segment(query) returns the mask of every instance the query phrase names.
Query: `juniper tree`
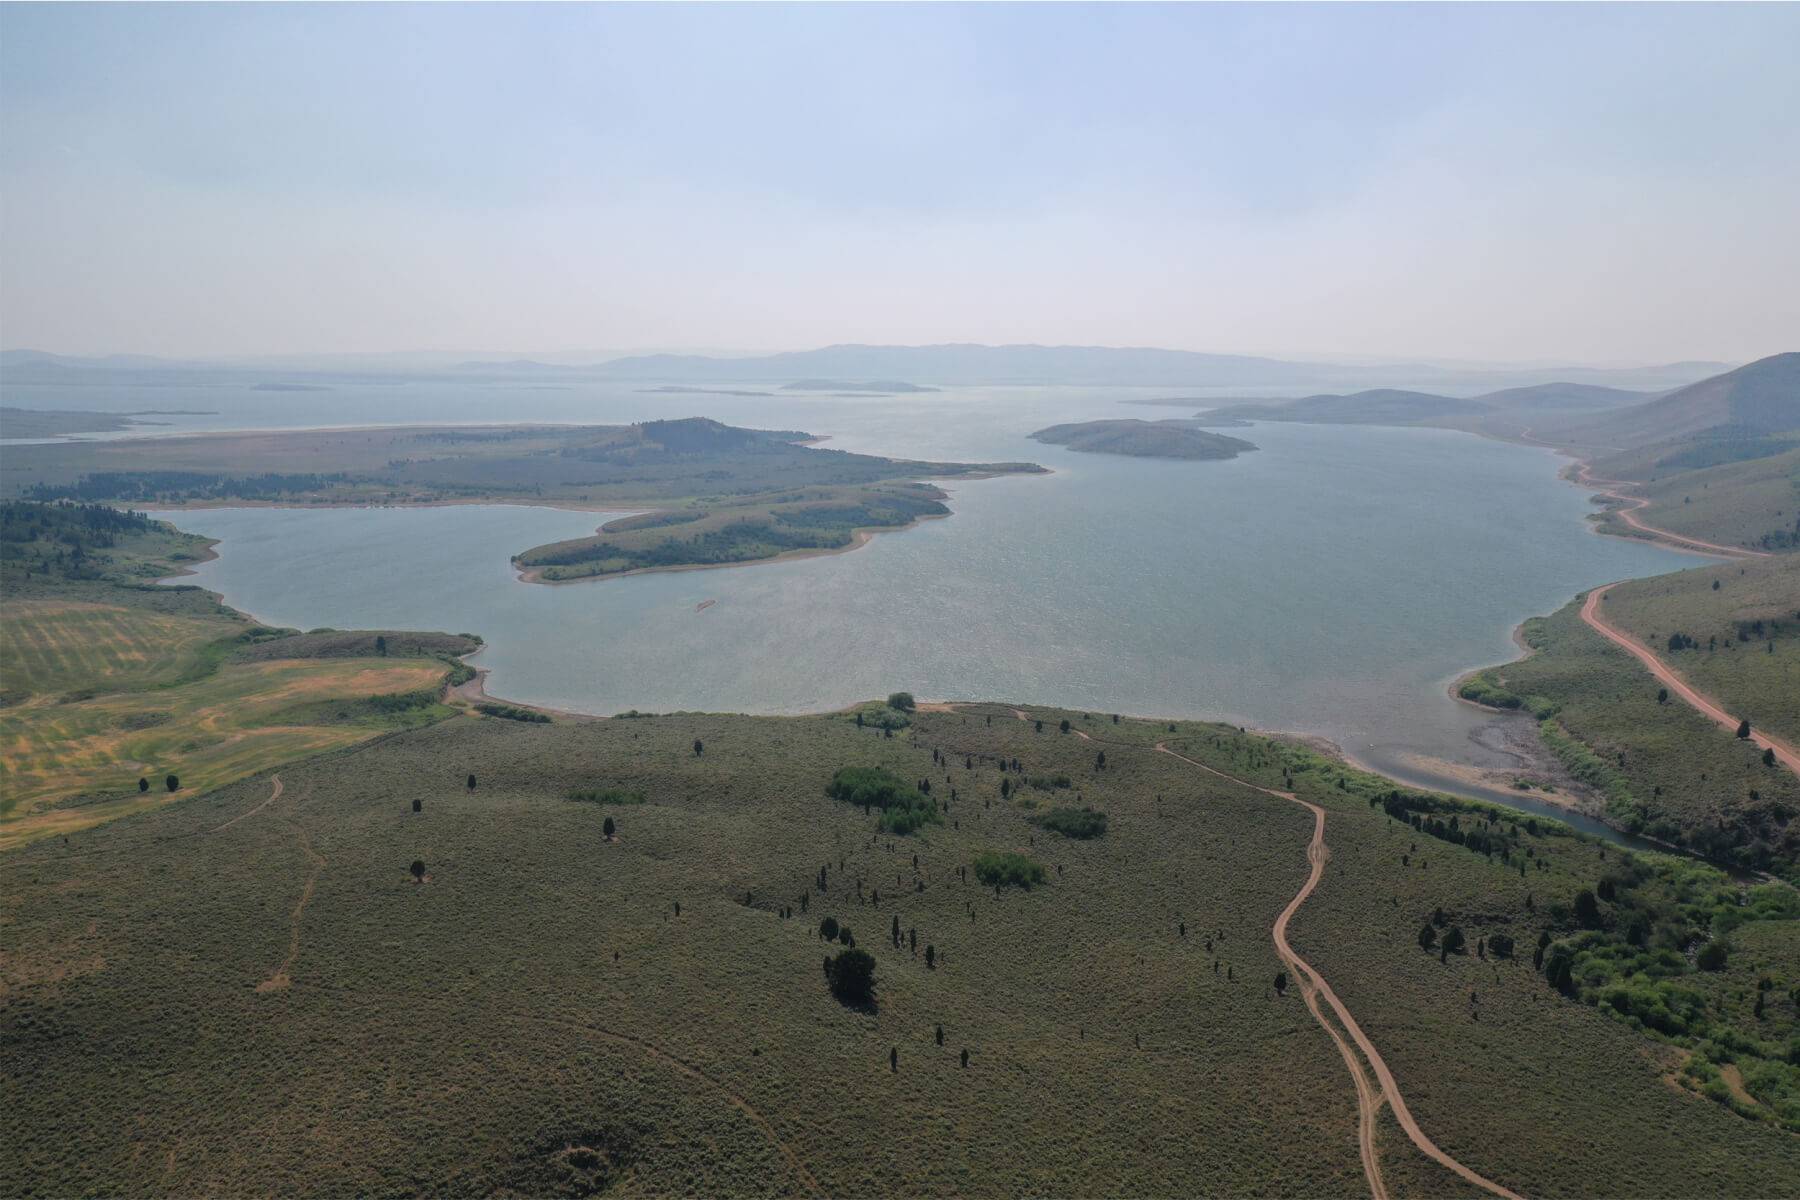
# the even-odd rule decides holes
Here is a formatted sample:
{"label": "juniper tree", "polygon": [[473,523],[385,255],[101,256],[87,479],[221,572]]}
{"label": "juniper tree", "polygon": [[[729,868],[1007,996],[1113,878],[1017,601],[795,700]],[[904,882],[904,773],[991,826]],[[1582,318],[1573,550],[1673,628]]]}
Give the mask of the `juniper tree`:
{"label": "juniper tree", "polygon": [[426,869],[423,861],[415,859],[410,866],[410,873],[416,881],[422,881]]}
{"label": "juniper tree", "polygon": [[148,779],[145,777],[141,777],[138,781],[138,785],[140,793],[144,793],[148,791],[150,786]]}
{"label": "juniper tree", "polygon": [[701,739],[695,738],[692,745],[694,756],[700,756],[703,754],[703,743]]}
{"label": "juniper tree", "polygon": [[165,779],[165,785],[168,792],[172,793],[178,790],[180,786],[178,776],[174,774],[168,774]]}
{"label": "juniper tree", "polygon": [[467,776],[466,784],[467,790],[472,791],[476,789],[477,783],[476,776],[472,773]]}
{"label": "juniper tree", "polygon": [[615,822],[613,818],[609,816],[603,820],[603,834],[606,839],[611,840],[615,836],[616,828]]}

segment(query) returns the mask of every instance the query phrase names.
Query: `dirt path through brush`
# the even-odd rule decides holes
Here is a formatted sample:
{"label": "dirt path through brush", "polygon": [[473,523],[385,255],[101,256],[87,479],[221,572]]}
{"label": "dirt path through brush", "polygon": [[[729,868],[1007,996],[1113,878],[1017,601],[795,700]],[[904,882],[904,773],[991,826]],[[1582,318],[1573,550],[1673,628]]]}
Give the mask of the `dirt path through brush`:
{"label": "dirt path through brush", "polygon": [[[1324,839],[1326,818],[1325,809],[1292,793],[1263,787],[1225,773],[1172,750],[1159,741],[1155,749],[1209,773],[1257,791],[1303,806],[1314,815],[1314,830],[1306,851],[1311,867],[1307,880],[1273,923],[1272,936],[1279,955],[1307,983],[1323,997],[1364,1056],[1400,1126],[1419,1150],[1467,1181],[1507,1200],[1522,1200],[1514,1192],[1468,1168],[1436,1145],[1424,1132],[1410,1112],[1390,1068],[1348,1010],[1319,973],[1293,950],[1286,937],[1290,919],[1320,883],[1330,853]],[[1377,1198],[1385,1195],[1374,1149],[1374,1118],[1377,1105],[1368,1103],[1363,1082],[1359,1077],[1359,1107],[1363,1110],[1359,1137],[1372,1191]],[[1314,1006],[1314,1011],[1335,1041],[1339,1037]]]}
{"label": "dirt path through brush", "polygon": [[[1391,1070],[1357,1022],[1323,977],[1290,946],[1286,931],[1293,916],[1318,886],[1331,853],[1325,841],[1326,812],[1322,807],[1290,793],[1255,784],[1183,755],[1159,741],[1153,749],[1212,775],[1269,796],[1305,807],[1314,817],[1314,828],[1306,851],[1311,870],[1304,884],[1279,914],[1271,929],[1278,956],[1290,967],[1299,982],[1310,1011],[1337,1046],[1356,1085],[1359,1111],[1358,1134],[1359,1152],[1374,1200],[1388,1200],[1376,1143],[1378,1112],[1384,1102],[1392,1108],[1397,1123],[1421,1152],[1470,1183],[1506,1200],[1523,1200],[1516,1193],[1469,1168],[1436,1145],[1413,1118]],[[1371,1085],[1353,1051],[1317,1004],[1322,997],[1374,1074],[1376,1085]],[[1144,749],[1141,743],[1093,738],[1083,732],[1083,739],[1131,749]],[[1015,718],[1024,721],[1032,719],[1025,711],[1012,709]]]}
{"label": "dirt path through brush", "polygon": [[280,798],[283,793],[284,785],[279,775],[271,776],[272,790],[271,795],[262,802],[251,809],[215,827],[208,832],[215,833],[220,832],[266,808]]}
{"label": "dirt path through brush", "polygon": [[[1709,697],[1693,688],[1648,647],[1608,622],[1600,615],[1599,606],[1604,595],[1618,584],[1614,583],[1597,588],[1590,592],[1580,612],[1581,619],[1593,629],[1632,655],[1675,695],[1704,716],[1735,733],[1741,721],[1728,713]],[[1784,740],[1761,731],[1752,726],[1748,740],[1760,747],[1773,752],[1777,761],[1800,776],[1800,752]]]}
{"label": "dirt path through brush", "polygon": [[[314,850],[309,835],[297,821],[288,821],[296,836],[301,850],[311,863],[311,869],[290,917],[290,938],[288,952],[283,961],[268,978],[256,985],[255,990],[261,994],[286,989],[291,983],[290,973],[300,949],[302,921],[305,909],[314,895],[319,875],[326,863],[325,859]],[[311,792],[309,787],[302,797]]]}

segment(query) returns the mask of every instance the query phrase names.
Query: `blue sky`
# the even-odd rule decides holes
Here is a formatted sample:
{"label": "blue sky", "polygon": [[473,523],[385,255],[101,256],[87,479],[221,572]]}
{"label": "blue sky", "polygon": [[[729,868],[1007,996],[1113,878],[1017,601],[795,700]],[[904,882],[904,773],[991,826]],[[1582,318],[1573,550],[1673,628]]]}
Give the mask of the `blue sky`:
{"label": "blue sky", "polygon": [[1023,341],[1161,345],[1214,351],[1613,362],[1750,357],[1790,347],[1800,326],[1800,6],[1143,6],[9,5],[0,10],[0,342],[73,352],[200,354],[407,349],[795,348],[837,341]]}

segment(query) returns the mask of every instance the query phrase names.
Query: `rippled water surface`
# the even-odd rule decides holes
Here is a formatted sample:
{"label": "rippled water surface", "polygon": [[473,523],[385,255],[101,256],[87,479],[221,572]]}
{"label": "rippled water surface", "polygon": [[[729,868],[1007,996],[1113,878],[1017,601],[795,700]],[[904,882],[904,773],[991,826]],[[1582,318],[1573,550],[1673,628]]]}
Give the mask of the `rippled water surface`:
{"label": "rippled water surface", "polygon": [[[1371,761],[1404,749],[1479,761],[1467,735],[1482,716],[1445,698],[1445,684],[1463,669],[1512,656],[1511,628],[1596,583],[1693,565],[1689,556],[1589,533],[1586,493],[1557,480],[1555,457],[1447,431],[1264,424],[1238,432],[1262,448],[1230,462],[1167,462],[1075,454],[1024,436],[1055,420],[1182,413],[1119,405],[1128,392],[1087,389],[983,389],[880,400],[646,396],[618,388],[590,394],[516,392],[502,409],[488,396],[488,419],[618,420],[691,413],[830,435],[834,446],[910,457],[1038,460],[1055,474],[951,483],[953,517],[877,538],[856,552],[769,565],[642,576],[554,587],[518,583],[507,558],[532,544],[589,533],[606,515],[508,506],[357,510],[211,509],[179,514],[180,525],[222,539],[220,559],[202,566],[197,580],[266,621],[298,626],[441,628],[482,634],[494,694],[584,712],[711,710],[787,713],[821,710],[902,688],[924,697],[1007,698],[1112,712],[1220,718],[1254,726],[1321,733]],[[362,421],[435,419],[413,405],[364,408]],[[447,414],[476,420],[473,402]]]}

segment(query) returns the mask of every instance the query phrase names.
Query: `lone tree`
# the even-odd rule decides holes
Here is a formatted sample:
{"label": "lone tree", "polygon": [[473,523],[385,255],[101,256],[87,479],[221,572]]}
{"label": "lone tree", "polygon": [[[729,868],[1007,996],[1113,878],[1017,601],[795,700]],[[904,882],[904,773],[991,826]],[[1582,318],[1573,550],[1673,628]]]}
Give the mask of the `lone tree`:
{"label": "lone tree", "polygon": [[1774,766],[1776,761],[1775,753],[1773,747],[1769,747],[1764,749],[1762,756],[1762,763],[1766,766]]}
{"label": "lone tree", "polygon": [[1066,734],[1070,732],[1070,722],[1066,718],[1061,720],[1060,725],[1060,732]]}
{"label": "lone tree", "polygon": [[165,779],[166,790],[171,793],[179,790],[180,784],[178,776],[174,774],[168,774]]}
{"label": "lone tree", "polygon": [[1288,980],[1285,971],[1279,971],[1274,979],[1274,987],[1279,995],[1284,995]]}
{"label": "lone tree", "polygon": [[908,692],[896,692],[889,695],[887,699],[887,705],[897,711],[910,712],[916,710],[916,702],[914,696]]}
{"label": "lone tree", "polygon": [[1750,722],[1746,719],[1742,719],[1739,724],[1735,735],[1740,739],[1749,739],[1751,730]]}
{"label": "lone tree", "polygon": [[829,985],[832,992],[841,1002],[853,1005],[867,1005],[873,1003],[875,990],[875,961],[871,955],[859,949],[851,948],[840,952],[831,960],[828,971]]}
{"label": "lone tree", "polygon": [[1437,933],[1432,923],[1426,923],[1421,929],[1418,935],[1418,941],[1422,950],[1430,951],[1437,943]]}
{"label": "lone tree", "polygon": [[417,813],[422,811],[422,800],[418,798],[414,798],[412,802],[412,812]]}
{"label": "lone tree", "polygon": [[603,834],[606,839],[610,841],[614,838],[616,830],[615,820],[609,816],[604,819],[603,824]]}
{"label": "lone tree", "polygon": [[386,639],[384,635],[377,635],[375,642],[375,650],[377,655],[384,657],[388,655],[388,648]]}
{"label": "lone tree", "polygon": [[697,738],[693,740],[693,753],[697,756],[703,755],[703,743],[701,739]]}
{"label": "lone tree", "polygon": [[828,915],[820,921],[819,934],[824,941],[834,941],[838,934],[838,923],[834,917]]}
{"label": "lone tree", "polygon": [[477,785],[476,776],[472,773],[467,776],[466,786],[469,791],[475,790]]}
{"label": "lone tree", "polygon": [[1582,889],[1575,894],[1573,905],[1577,922],[1584,928],[1597,928],[1601,923],[1601,911],[1594,893],[1587,889]]}
{"label": "lone tree", "polygon": [[1663,704],[1667,702],[1669,694],[1667,688],[1659,688],[1657,699],[1659,704]]}
{"label": "lone tree", "polygon": [[147,777],[141,777],[138,781],[138,785],[140,793],[148,792],[150,785]]}
{"label": "lone tree", "polygon": [[926,949],[925,958],[928,969],[935,969],[935,961],[936,957],[934,945],[928,944]]}
{"label": "lone tree", "polygon": [[416,882],[422,882],[425,872],[425,865],[422,860],[416,859],[412,862],[410,869],[411,874]]}
{"label": "lone tree", "polygon": [[1104,750],[1098,751],[1095,766],[1096,771],[1105,769],[1106,763],[1106,756]]}

